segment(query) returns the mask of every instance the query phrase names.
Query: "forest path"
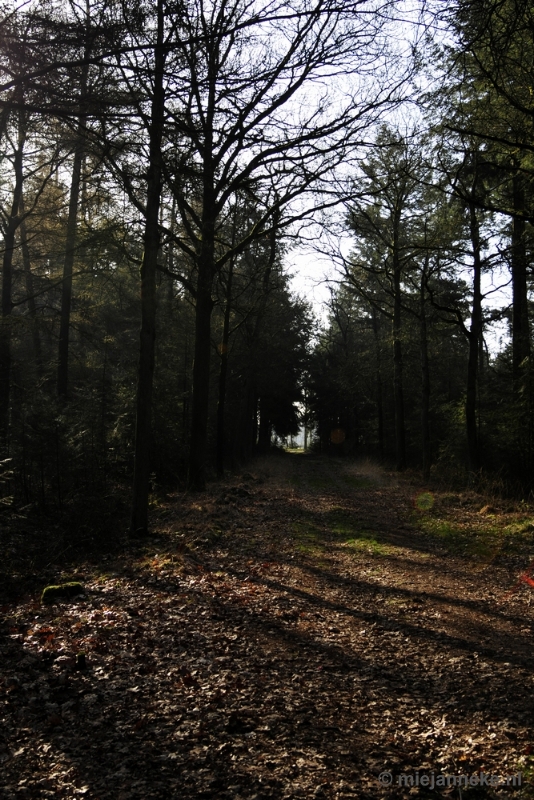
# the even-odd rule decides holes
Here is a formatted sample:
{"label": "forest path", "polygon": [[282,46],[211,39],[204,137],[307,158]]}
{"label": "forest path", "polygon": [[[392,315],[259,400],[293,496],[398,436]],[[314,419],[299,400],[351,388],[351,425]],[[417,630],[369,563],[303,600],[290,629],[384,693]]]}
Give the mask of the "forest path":
{"label": "forest path", "polygon": [[[210,798],[388,798],[441,796],[447,776],[484,774],[482,787],[448,789],[448,796],[501,797],[500,791],[484,785],[488,775],[507,777],[521,772],[523,785],[515,797],[532,797],[533,731],[534,714],[531,589],[524,585],[510,594],[517,572],[494,514],[491,527],[479,513],[480,500],[428,491],[365,464],[294,455],[255,462],[252,472],[214,485],[205,495],[173,497],[152,512],[157,535],[146,545],[97,570],[86,564],[75,577],[83,579],[88,591],[79,600],[44,608],[33,598],[4,609],[7,622],[1,644],[4,713],[0,753],[4,775],[0,797],[85,797],[103,800]],[[529,523],[515,514],[518,530],[531,530]],[[75,661],[79,651],[86,653],[86,666]]]}

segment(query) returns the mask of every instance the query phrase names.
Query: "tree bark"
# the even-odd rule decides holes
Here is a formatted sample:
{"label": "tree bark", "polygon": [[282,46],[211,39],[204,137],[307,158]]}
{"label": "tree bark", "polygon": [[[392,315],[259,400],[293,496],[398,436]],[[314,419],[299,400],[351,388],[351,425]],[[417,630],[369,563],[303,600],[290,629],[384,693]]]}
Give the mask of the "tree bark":
{"label": "tree bark", "polygon": [[75,151],[72,171],[66,239],[62,286],[58,351],[57,393],[60,398],[66,399],[68,395],[68,364],[70,320],[72,301],[72,282],[77,230],[77,217],[81,178],[81,168],[83,157],[83,145],[80,138]]}
{"label": "tree bark", "polygon": [[429,425],[430,411],[430,373],[429,364],[426,308],[425,285],[428,263],[428,258],[427,256],[421,276],[420,291],[420,338],[421,360],[421,396],[422,400],[421,413],[422,445],[422,454],[423,460],[422,471],[424,480],[428,480],[430,476],[431,454],[430,423]]}
{"label": "tree bark", "polygon": [[527,260],[525,236],[525,192],[523,180],[521,175],[517,174],[513,176],[513,200],[514,214],[512,222],[511,262],[512,284],[512,350],[514,393],[518,396],[522,388],[522,376],[530,355],[530,338],[528,308],[527,275]]}
{"label": "tree bark", "polygon": [[257,446],[258,452],[263,453],[267,453],[271,445],[272,427],[266,405],[260,398],[259,411],[258,437]]}
{"label": "tree bark", "polygon": [[156,311],[156,284],[157,262],[160,240],[159,214],[162,186],[162,160],[161,145],[162,141],[165,97],[164,84],[164,69],[166,54],[163,42],[164,30],[163,0],[157,0],[157,36],[154,52],[155,59],[154,86],[149,127],[149,157],[143,259],[141,269],[141,325],[136,407],[135,453],[132,508],[130,531],[131,535],[148,533],[148,508],[150,473],[151,417],[155,355]]}
{"label": "tree bark", "polygon": [[376,361],[376,381],[377,403],[377,412],[378,442],[380,463],[384,462],[384,425],[383,402],[383,388],[381,364],[380,342],[379,337],[378,320],[376,310],[372,305],[371,310],[373,331],[375,343]]}
{"label": "tree bark", "polygon": [[396,471],[403,471],[406,467],[405,420],[403,386],[403,359],[401,338],[402,334],[402,323],[401,308],[402,300],[401,277],[401,266],[399,250],[399,239],[400,213],[396,213],[396,217],[394,221],[393,238],[393,272],[394,294],[393,327],[394,373],[395,432],[396,436]]}
{"label": "tree bark", "polygon": [[15,181],[13,191],[11,207],[5,230],[3,259],[2,264],[2,288],[0,338],[0,436],[3,441],[7,440],[9,428],[9,419],[11,384],[12,354],[11,352],[12,336],[11,316],[13,307],[12,296],[13,261],[15,243],[15,235],[20,222],[19,212],[23,186],[23,152],[26,135],[26,128],[24,112],[20,110],[18,120],[18,140],[14,155],[14,169]]}
{"label": "tree bark", "polygon": [[189,488],[198,491],[204,491],[206,483],[206,473],[209,403],[211,340],[211,316],[213,308],[212,288],[215,271],[215,227],[217,218],[214,182],[215,171],[212,161],[213,141],[213,97],[209,97],[204,150],[202,211],[201,234],[197,263],[198,271],[195,314],[195,334],[193,376],[193,388],[188,482]]}
{"label": "tree bark", "polygon": [[[68,364],[70,323],[72,301],[72,283],[78,222],[78,208],[81,188],[82,166],[84,159],[85,140],[87,121],[84,113],[87,91],[88,65],[84,65],[82,73],[80,91],[80,113],[77,130],[71,180],[63,272],[58,351],[57,392],[59,399],[66,400],[68,396],[69,386]],[[88,47],[86,46],[85,55],[88,56]]]}
{"label": "tree bark", "polygon": [[477,420],[477,405],[479,358],[479,343],[482,331],[482,308],[481,275],[482,268],[479,223],[476,208],[475,201],[471,200],[469,204],[470,238],[473,250],[473,299],[470,329],[468,333],[469,349],[465,408],[469,471],[472,476],[480,469],[480,456]]}
{"label": "tree bark", "polygon": [[22,256],[26,290],[28,297],[28,307],[32,330],[32,335],[35,361],[38,373],[42,374],[42,363],[43,365],[41,342],[39,331],[37,324],[37,312],[35,300],[33,278],[25,217],[24,196],[22,191],[19,209],[20,217],[20,235]]}
{"label": "tree bark", "polygon": [[226,292],[226,304],[225,308],[220,356],[221,356],[221,361],[219,377],[219,388],[217,412],[216,466],[218,476],[224,476],[225,448],[225,417],[226,389],[228,365],[228,352],[230,325],[233,272],[234,258],[230,259]]}
{"label": "tree bark", "polygon": [[206,482],[207,434],[209,407],[210,363],[211,347],[211,316],[213,305],[211,293],[212,283],[211,271],[205,268],[199,276],[196,298],[194,359],[193,370],[193,388],[189,466],[189,487],[196,491],[204,491]]}

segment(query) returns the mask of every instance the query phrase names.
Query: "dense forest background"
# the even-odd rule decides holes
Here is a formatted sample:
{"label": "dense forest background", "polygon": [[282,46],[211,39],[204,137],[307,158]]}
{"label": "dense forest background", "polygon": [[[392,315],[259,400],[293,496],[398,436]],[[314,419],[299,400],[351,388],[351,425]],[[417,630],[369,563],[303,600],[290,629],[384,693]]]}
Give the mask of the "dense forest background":
{"label": "dense forest background", "polygon": [[[479,0],[408,11],[399,3],[302,0],[262,3],[87,0],[85,4],[47,2],[2,6],[0,29],[0,221],[3,239],[0,344],[0,420],[2,504],[65,513],[76,504],[90,513],[115,506],[134,483],[130,532],[146,531],[149,502],[161,491],[187,483],[194,490],[306,425],[312,447],[338,454],[371,458],[476,487],[485,483],[526,497],[534,486],[533,395],[530,324],[533,253],[534,10],[528,2]],[[292,253],[309,231],[336,268],[326,322],[320,325],[309,302],[291,292]],[[335,246],[352,236],[350,249]]]}

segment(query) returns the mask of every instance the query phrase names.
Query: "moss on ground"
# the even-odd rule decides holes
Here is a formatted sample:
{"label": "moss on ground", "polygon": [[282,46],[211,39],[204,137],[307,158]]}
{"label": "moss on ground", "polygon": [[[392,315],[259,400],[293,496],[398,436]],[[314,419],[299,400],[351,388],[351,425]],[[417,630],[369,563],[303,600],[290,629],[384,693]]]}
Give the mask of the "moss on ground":
{"label": "moss on ground", "polygon": [[43,604],[51,603],[61,599],[68,599],[83,593],[84,589],[83,585],[79,582],[67,582],[67,583],[55,585],[50,585],[44,588],[41,596],[41,600]]}

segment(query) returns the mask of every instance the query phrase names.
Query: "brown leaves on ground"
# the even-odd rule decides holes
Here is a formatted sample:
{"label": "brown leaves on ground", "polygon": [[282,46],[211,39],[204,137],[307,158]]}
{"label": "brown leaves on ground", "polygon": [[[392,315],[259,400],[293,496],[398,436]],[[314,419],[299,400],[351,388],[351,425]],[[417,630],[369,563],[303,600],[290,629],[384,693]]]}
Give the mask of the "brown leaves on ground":
{"label": "brown leaves on ground", "polygon": [[[491,774],[504,777],[522,772],[522,787],[515,796],[528,797],[534,756],[531,589],[526,584],[508,593],[531,554],[510,555],[504,548],[485,559],[464,549],[463,539],[441,524],[441,507],[454,505],[451,498],[391,480],[377,470],[300,456],[290,456],[256,465],[254,474],[216,485],[206,495],[176,497],[153,511],[156,536],[143,551],[131,552],[98,575],[88,569],[75,576],[86,585],[86,595],[45,608],[34,598],[3,608],[0,757],[2,798],[88,798],[104,800],[214,798],[384,798],[420,796],[501,796],[503,789],[406,786],[405,776]],[[455,532],[490,513],[454,506]],[[390,772],[393,785],[382,787],[377,776]]]}

